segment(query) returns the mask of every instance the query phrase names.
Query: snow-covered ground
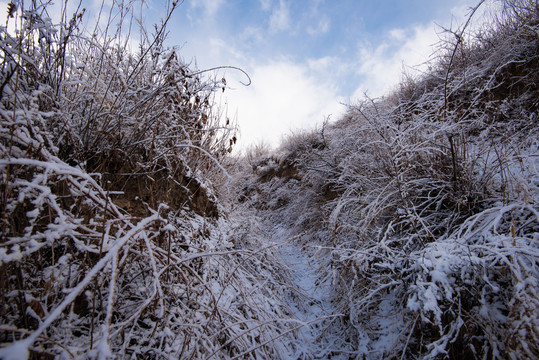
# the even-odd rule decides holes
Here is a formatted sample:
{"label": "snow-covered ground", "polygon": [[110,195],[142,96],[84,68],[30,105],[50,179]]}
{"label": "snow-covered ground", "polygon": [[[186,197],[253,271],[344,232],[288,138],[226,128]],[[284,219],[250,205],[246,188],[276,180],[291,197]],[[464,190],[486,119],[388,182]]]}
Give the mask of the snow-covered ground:
{"label": "snow-covered ground", "polygon": [[327,264],[327,260],[322,257],[311,249],[305,248],[294,241],[298,238],[280,225],[276,225],[272,230],[272,242],[281,244],[278,255],[289,272],[290,287],[285,302],[289,308],[292,317],[298,321],[298,330],[294,339],[295,343],[292,347],[294,352],[290,354],[290,358],[297,359],[319,359],[331,357],[333,359],[349,359],[349,351],[342,336],[338,330],[338,326],[343,315],[336,310],[332,301],[332,294],[331,277],[323,270]]}

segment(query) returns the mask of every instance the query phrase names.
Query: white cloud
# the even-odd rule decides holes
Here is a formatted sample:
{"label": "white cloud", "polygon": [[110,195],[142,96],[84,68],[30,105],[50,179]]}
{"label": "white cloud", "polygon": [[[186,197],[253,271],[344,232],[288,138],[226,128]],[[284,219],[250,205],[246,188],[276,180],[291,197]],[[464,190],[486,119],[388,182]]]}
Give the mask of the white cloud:
{"label": "white cloud", "polygon": [[429,59],[433,52],[433,47],[439,40],[432,24],[424,26],[416,26],[410,29],[394,29],[390,31],[382,42],[374,47],[369,43],[363,43],[359,48],[358,60],[359,66],[357,73],[364,79],[353,95],[353,99],[362,98],[366,91],[369,96],[377,97],[385,94],[398,84],[402,77],[403,69],[413,75],[414,71],[409,69],[424,70]]}
{"label": "white cloud", "polygon": [[[204,57],[206,58],[213,59],[212,63],[202,64],[205,66],[212,67],[214,66],[227,65],[231,63],[241,63],[246,62],[245,55],[235,48],[231,46],[225,40],[216,37],[212,37],[208,39],[206,43],[210,45],[205,47]],[[220,63],[216,64],[214,63],[215,59],[219,59]]]}
{"label": "white cloud", "polygon": [[270,19],[270,32],[276,32],[288,29],[290,25],[290,15],[288,5],[284,0],[279,0],[279,6],[273,10]]}
{"label": "white cloud", "polygon": [[252,41],[256,43],[259,43],[263,41],[265,37],[263,32],[261,28],[258,27],[248,26],[243,31],[240,35],[240,38],[244,41]]}
{"label": "white cloud", "polygon": [[[368,42],[360,43],[356,61],[359,65],[356,72],[362,79],[360,86],[356,89],[352,97],[352,101],[363,97],[365,92],[372,97],[378,97],[386,94],[399,84],[404,70],[409,74],[414,75],[427,69],[425,62],[429,61],[440,41],[440,37],[444,38],[443,29],[436,24],[441,24],[445,28],[455,30],[460,29],[470,14],[471,6],[477,5],[469,0],[460,0],[458,4],[451,9],[452,17],[441,22],[424,24],[406,28],[398,28],[388,31],[382,41],[376,45]],[[472,31],[477,30],[492,18],[492,13],[499,9],[500,3],[493,1],[487,1],[478,9],[466,30]]]}
{"label": "white cloud", "polygon": [[406,37],[406,31],[403,29],[393,29],[389,31],[389,36],[394,39],[400,41],[405,39]]}
{"label": "white cloud", "polygon": [[314,71],[320,73],[325,72],[336,66],[340,66],[341,59],[331,56],[325,56],[325,57],[314,59],[308,59],[307,62],[309,68]]}
{"label": "white cloud", "polygon": [[266,11],[270,9],[271,5],[271,0],[260,0],[260,2],[262,10]]}
{"label": "white cloud", "polygon": [[[466,30],[473,32],[478,30],[486,24],[491,22],[495,14],[501,14],[504,5],[502,1],[486,1],[477,9],[470,21]],[[461,30],[464,23],[465,24],[472,12],[472,8],[478,4],[472,3],[468,0],[462,0],[461,3],[451,9],[451,13],[453,18],[452,24],[447,26],[453,30],[457,30],[456,28],[458,25]]]}
{"label": "white cloud", "polygon": [[191,2],[191,7],[196,9],[197,8],[203,8],[204,10],[205,15],[209,17],[213,17],[224,3],[224,0],[196,0]]}
{"label": "white cloud", "polygon": [[330,20],[326,17],[328,16],[323,16],[318,22],[316,26],[315,27],[311,26],[307,27],[307,32],[311,35],[315,35],[327,33],[330,29]]}
{"label": "white cloud", "polygon": [[241,130],[240,147],[244,148],[249,145],[257,143],[263,140],[274,146],[278,145],[283,135],[294,130],[312,128],[323,121],[324,116],[341,114],[343,110],[338,101],[336,89],[331,83],[323,82],[309,74],[308,66],[304,66],[285,61],[281,61],[264,65],[255,65],[250,73],[253,83],[250,87],[240,87],[235,90],[228,92],[229,112],[233,115],[237,108],[239,125]]}

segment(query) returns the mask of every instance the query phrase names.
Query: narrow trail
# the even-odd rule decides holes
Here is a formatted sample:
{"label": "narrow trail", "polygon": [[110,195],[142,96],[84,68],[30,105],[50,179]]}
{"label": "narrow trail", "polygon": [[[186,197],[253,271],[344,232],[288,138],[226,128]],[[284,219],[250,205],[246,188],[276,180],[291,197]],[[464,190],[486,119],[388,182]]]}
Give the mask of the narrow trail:
{"label": "narrow trail", "polygon": [[293,317],[305,325],[298,330],[297,337],[297,346],[295,346],[295,353],[291,355],[293,359],[348,359],[347,350],[342,338],[342,334],[335,334],[341,315],[337,312],[332,302],[332,292],[331,279],[323,269],[326,261],[310,253],[294,242],[288,231],[278,226],[273,231],[273,239],[283,244],[279,250],[280,259],[287,268],[291,276],[290,281],[292,285],[289,294],[285,300]]}

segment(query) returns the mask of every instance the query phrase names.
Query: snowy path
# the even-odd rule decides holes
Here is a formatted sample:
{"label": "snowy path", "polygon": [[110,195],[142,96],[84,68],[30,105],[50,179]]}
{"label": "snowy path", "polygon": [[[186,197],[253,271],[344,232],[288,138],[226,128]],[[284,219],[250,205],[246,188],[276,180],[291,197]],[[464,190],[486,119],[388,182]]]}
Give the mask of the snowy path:
{"label": "snowy path", "polygon": [[[340,316],[336,311],[331,301],[331,282],[328,277],[324,278],[321,268],[325,262],[304,250],[298,245],[289,240],[280,249],[281,260],[290,272],[292,286],[290,294],[286,300],[292,314],[295,318],[306,325],[298,330],[295,353],[291,354],[293,359],[324,359],[330,357],[334,359],[348,359],[348,355],[338,353],[344,350],[341,346],[336,345],[342,343],[342,339],[332,333],[334,323]],[[287,238],[286,231],[279,229],[273,234],[282,240]]]}

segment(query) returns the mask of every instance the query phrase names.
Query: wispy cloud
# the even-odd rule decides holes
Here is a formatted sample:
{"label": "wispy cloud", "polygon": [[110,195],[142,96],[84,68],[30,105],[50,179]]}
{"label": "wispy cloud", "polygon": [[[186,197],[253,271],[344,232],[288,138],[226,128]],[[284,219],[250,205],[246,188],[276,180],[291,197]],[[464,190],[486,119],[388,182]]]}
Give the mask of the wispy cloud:
{"label": "wispy cloud", "polygon": [[222,0],[197,0],[191,2],[191,7],[195,9],[202,8],[204,11],[204,15],[207,17],[211,17],[212,19],[219,10],[224,3],[226,1]]}
{"label": "wispy cloud", "polygon": [[333,56],[324,56],[324,57],[313,59],[308,59],[307,62],[309,68],[314,71],[320,73],[325,72],[337,66],[339,66],[340,61],[342,60],[337,57]]}
{"label": "wispy cloud", "polygon": [[280,0],[278,7],[274,8],[271,15],[270,20],[270,32],[277,32],[288,29],[290,25],[290,13],[288,4],[284,0]]}
{"label": "wispy cloud", "polygon": [[[444,29],[456,30],[465,23],[470,13],[470,3],[466,0],[462,0],[460,4],[452,8],[451,15],[441,22],[430,22],[403,28],[395,28],[386,32],[378,42],[374,43],[364,40],[358,45],[358,51],[355,61],[359,65],[356,69],[356,73],[360,78],[360,84],[354,92],[352,101],[363,97],[365,92],[370,96],[375,97],[385,95],[401,82],[404,73],[414,76],[428,69],[428,62],[435,56],[434,52],[444,37]],[[494,2],[487,2],[480,7],[470,23],[468,30],[476,30],[491,18],[491,13],[500,5]]]}
{"label": "wispy cloud", "polygon": [[260,3],[262,10],[266,11],[270,9],[271,7],[272,0],[260,0]]}
{"label": "wispy cloud", "polygon": [[240,39],[248,44],[252,42],[253,43],[260,43],[264,41],[264,35],[263,31],[261,27],[249,26],[245,27],[239,36]]}
{"label": "wispy cloud", "polygon": [[311,35],[315,35],[327,33],[330,29],[330,23],[331,25],[330,19],[326,16],[322,16],[318,21],[318,23],[314,26],[308,26],[307,28],[307,32]]}
{"label": "wispy cloud", "polygon": [[[495,14],[500,14],[504,6],[502,1],[486,1],[480,6],[474,14],[469,24],[467,29],[473,31],[478,30],[483,27],[486,23],[490,22],[494,15]],[[453,22],[445,27],[455,30],[457,25],[462,26],[471,14],[472,6],[465,2],[454,6],[451,10],[452,18]],[[475,6],[477,4],[471,4]]]}
{"label": "wispy cloud", "polygon": [[362,82],[353,95],[353,99],[362,98],[365,92],[370,96],[377,97],[385,94],[397,85],[402,77],[403,71],[414,75],[414,68],[418,71],[425,70],[426,64],[433,52],[433,46],[439,41],[433,25],[420,25],[405,29],[393,29],[388,32],[381,42],[374,44],[363,42],[358,47],[357,62],[358,66],[356,71]]}
{"label": "wispy cloud", "polygon": [[308,4],[310,5],[307,11],[308,16],[304,18],[310,23],[306,26],[306,30],[309,35],[313,36],[321,34],[325,34],[329,32],[331,27],[331,21],[326,12],[319,7],[324,3],[324,0],[313,0]]}

